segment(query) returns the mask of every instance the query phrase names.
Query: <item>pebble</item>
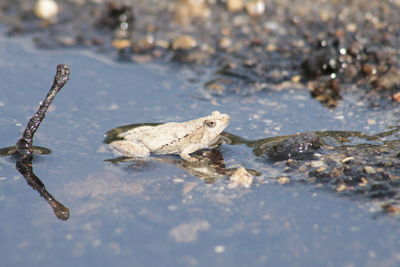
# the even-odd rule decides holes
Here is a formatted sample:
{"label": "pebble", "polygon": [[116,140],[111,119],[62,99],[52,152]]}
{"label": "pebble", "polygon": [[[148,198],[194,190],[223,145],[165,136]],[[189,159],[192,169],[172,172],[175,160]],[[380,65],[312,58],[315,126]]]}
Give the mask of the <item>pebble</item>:
{"label": "pebble", "polygon": [[348,187],[344,184],[339,184],[336,188],[335,190],[338,192],[341,192],[346,190],[347,188]]}
{"label": "pebble", "polygon": [[241,167],[240,167],[232,174],[229,180],[230,184],[227,186],[230,188],[235,188],[238,186],[242,186],[246,188],[249,188],[253,182],[253,177],[245,168]]}
{"label": "pebble", "polygon": [[295,83],[299,83],[301,80],[301,76],[299,75],[294,75],[296,76],[292,76],[291,81]]}
{"label": "pebble", "polygon": [[289,178],[285,176],[281,176],[277,178],[278,183],[281,184],[286,184],[290,182],[290,178]]}
{"label": "pebble", "polygon": [[394,93],[392,96],[392,98],[395,102],[400,103],[400,92],[396,92],[398,93]]}
{"label": "pebble", "polygon": [[278,48],[276,44],[274,43],[269,43],[265,48],[265,50],[269,52],[273,52],[277,50]]}
{"label": "pebble", "polygon": [[216,245],[214,249],[217,254],[220,254],[225,252],[225,246],[221,245],[217,246]]}
{"label": "pebble", "polygon": [[126,39],[116,39],[112,41],[112,46],[117,49],[119,50],[129,47],[131,45],[131,41]]}
{"label": "pebble", "polygon": [[365,166],[364,169],[364,171],[368,174],[372,174],[376,173],[376,171],[373,167],[369,166]]}
{"label": "pebble", "polygon": [[322,161],[312,161],[310,165],[312,166],[310,167],[317,168],[324,166],[324,162]]}
{"label": "pebble", "polygon": [[226,37],[222,37],[219,42],[219,47],[223,49],[229,48],[232,44],[232,42],[230,38]]}
{"label": "pebble", "polygon": [[382,204],[382,209],[388,213],[393,214],[400,214],[400,207],[399,205],[389,204],[391,203],[387,203],[383,205]]}
{"label": "pebble", "polygon": [[231,12],[235,12],[243,10],[244,4],[243,0],[227,0],[226,3],[227,9]]}
{"label": "pebble", "polygon": [[215,93],[222,93],[226,90],[226,86],[224,84],[220,83],[217,81],[211,83],[206,86],[207,88],[208,89],[214,92]]}
{"label": "pebble", "polygon": [[248,14],[249,15],[253,17],[262,15],[264,12],[266,7],[265,4],[264,0],[251,0],[246,3],[246,10]]}
{"label": "pebble", "polygon": [[175,50],[181,49],[184,50],[188,50],[196,47],[197,45],[197,43],[195,39],[189,35],[179,35],[172,43],[172,49]]}
{"label": "pebble", "polygon": [[351,32],[356,32],[357,30],[357,25],[354,23],[350,23],[346,25],[346,31]]}
{"label": "pebble", "polygon": [[210,10],[207,5],[207,2],[204,0],[179,0],[175,2],[174,8],[175,12],[175,20],[179,23],[184,25],[188,25],[190,24],[192,19],[198,17],[208,17],[210,14]]}
{"label": "pebble", "polygon": [[354,157],[347,157],[343,159],[342,162],[342,163],[346,163],[355,159]]}
{"label": "pebble", "polygon": [[144,51],[153,47],[154,47],[155,41],[153,36],[146,36],[148,37],[138,40],[136,44],[136,48],[142,51]]}
{"label": "pebble", "polygon": [[366,186],[368,184],[368,180],[365,178],[364,177],[360,178],[361,182],[359,184],[359,186]]}
{"label": "pebble", "polygon": [[54,20],[57,15],[59,10],[57,2],[53,0],[38,0],[35,5],[34,8],[34,14],[39,18],[40,18],[44,20]]}

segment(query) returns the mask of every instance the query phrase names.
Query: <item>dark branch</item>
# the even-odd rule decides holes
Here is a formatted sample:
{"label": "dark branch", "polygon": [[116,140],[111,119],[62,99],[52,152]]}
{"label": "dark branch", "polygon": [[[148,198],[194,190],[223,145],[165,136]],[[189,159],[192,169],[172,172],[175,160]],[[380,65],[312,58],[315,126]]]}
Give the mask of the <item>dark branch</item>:
{"label": "dark branch", "polygon": [[22,138],[17,142],[16,147],[22,161],[32,159],[33,153],[32,143],[33,141],[33,137],[40,124],[44,118],[45,114],[56,95],[61,89],[65,85],[69,78],[70,70],[68,66],[64,64],[58,64],[57,67],[57,72],[54,79],[52,86],[45,99],[42,103],[38,110],[35,114],[29,121],[23,134]]}

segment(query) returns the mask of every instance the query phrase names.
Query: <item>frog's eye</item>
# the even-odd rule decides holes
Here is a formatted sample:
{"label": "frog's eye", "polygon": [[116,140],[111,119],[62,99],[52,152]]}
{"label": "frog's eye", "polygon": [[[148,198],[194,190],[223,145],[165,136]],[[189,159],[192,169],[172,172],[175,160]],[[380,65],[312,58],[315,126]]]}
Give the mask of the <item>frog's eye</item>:
{"label": "frog's eye", "polygon": [[215,127],[216,126],[216,122],[214,121],[210,121],[206,120],[204,123],[205,125],[211,128]]}

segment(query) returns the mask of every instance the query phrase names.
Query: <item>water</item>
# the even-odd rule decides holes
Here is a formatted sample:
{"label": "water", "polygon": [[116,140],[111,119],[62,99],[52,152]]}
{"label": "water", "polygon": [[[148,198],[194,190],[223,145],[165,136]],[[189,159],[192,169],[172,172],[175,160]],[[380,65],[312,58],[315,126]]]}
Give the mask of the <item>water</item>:
{"label": "water", "polygon": [[[396,107],[372,111],[355,95],[346,95],[340,106],[334,110],[326,109],[302,91],[276,92],[269,91],[244,97],[234,95],[215,98],[202,89],[202,79],[195,83],[186,82],[192,71],[184,66],[151,64],[147,65],[123,64],[85,50],[36,50],[27,38],[8,39],[1,37],[0,79],[1,147],[14,144],[50,87],[57,64],[63,63],[71,66],[71,79],[57,97],[35,137],[34,144],[50,148],[54,153],[35,157],[33,170],[55,197],[71,210],[71,217],[66,221],[58,220],[44,200],[29,186],[15,168],[15,159],[11,157],[0,158],[0,211],[1,215],[0,236],[0,253],[4,266],[90,266],[207,266],[398,266],[400,261],[399,222],[388,216],[376,216],[368,210],[371,205],[359,199],[343,198],[325,190],[306,185],[295,184],[282,186],[270,182],[268,177],[278,175],[281,170],[256,160],[247,146],[223,146],[221,150],[227,166],[244,166],[263,172],[250,189],[241,188],[229,189],[225,177],[212,184],[207,184],[180,167],[163,162],[150,161],[134,165],[127,163],[112,164],[103,160],[114,157],[102,142],[106,131],[120,125],[143,122],[183,121],[206,115],[216,110],[230,114],[232,122],[227,131],[251,139],[323,129],[361,131],[375,133],[397,124]],[[378,122],[368,124],[368,119]]]}

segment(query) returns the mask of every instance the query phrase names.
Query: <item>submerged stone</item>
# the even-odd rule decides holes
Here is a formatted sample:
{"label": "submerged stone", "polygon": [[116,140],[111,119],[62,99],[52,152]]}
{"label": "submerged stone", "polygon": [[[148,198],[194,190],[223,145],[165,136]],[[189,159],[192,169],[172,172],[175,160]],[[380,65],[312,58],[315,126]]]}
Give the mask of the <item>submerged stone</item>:
{"label": "submerged stone", "polygon": [[314,133],[302,133],[287,137],[286,139],[270,142],[263,145],[264,154],[268,156],[270,159],[277,160],[285,160],[293,158],[298,159],[304,159],[312,156],[315,151],[321,147],[321,142],[318,136]]}

